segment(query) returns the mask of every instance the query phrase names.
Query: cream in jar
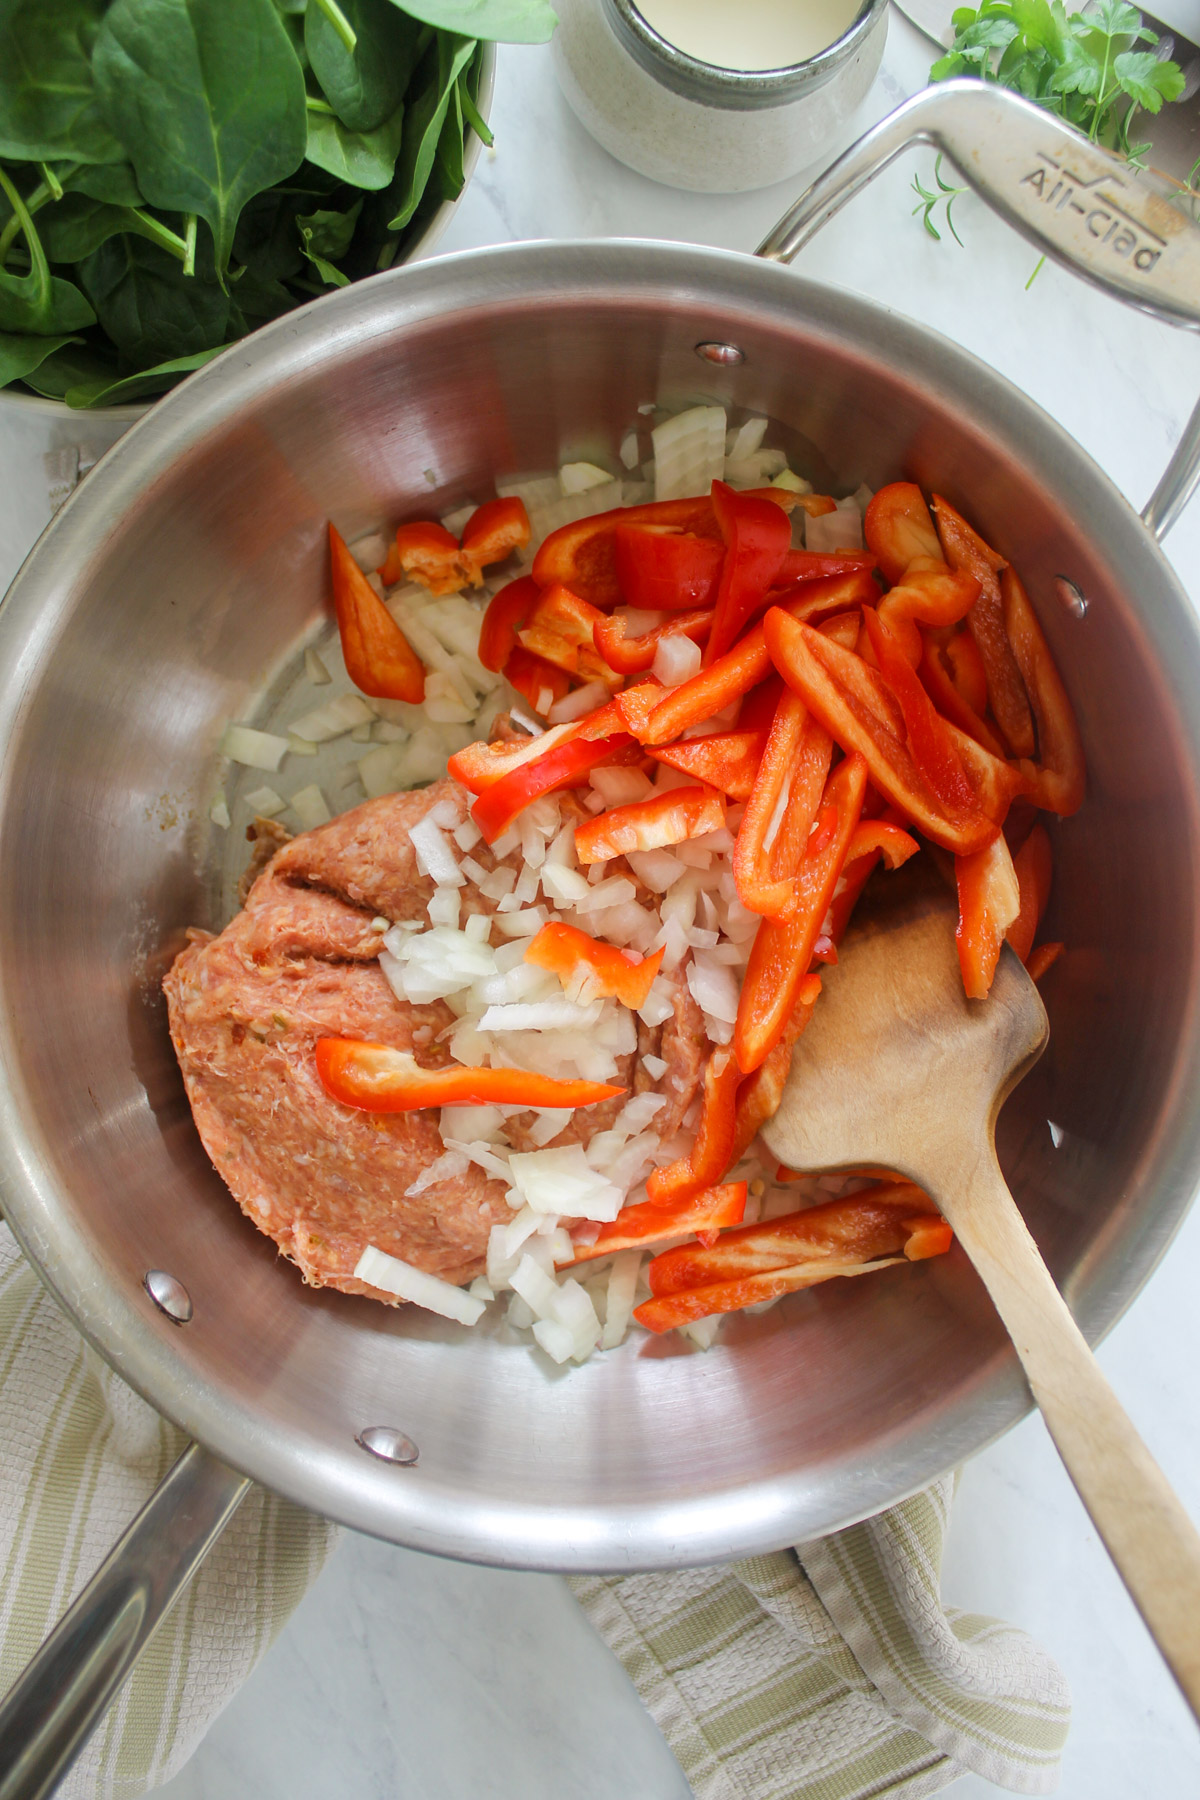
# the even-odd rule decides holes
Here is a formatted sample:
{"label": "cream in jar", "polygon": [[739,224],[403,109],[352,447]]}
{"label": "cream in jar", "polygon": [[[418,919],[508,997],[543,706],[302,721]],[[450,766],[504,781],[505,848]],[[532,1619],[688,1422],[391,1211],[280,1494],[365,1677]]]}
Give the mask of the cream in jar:
{"label": "cream in jar", "polygon": [[804,62],[828,48],[849,30],[860,10],[860,0],[636,0],[637,11],[658,35],[693,58],[711,66],[748,72],[782,68]]}

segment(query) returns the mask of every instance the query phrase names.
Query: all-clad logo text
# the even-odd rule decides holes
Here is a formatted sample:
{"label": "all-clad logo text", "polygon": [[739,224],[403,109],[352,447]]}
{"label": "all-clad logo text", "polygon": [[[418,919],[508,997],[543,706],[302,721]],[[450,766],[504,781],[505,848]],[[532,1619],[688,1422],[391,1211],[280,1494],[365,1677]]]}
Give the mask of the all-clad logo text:
{"label": "all-clad logo text", "polygon": [[1087,233],[1115,256],[1129,259],[1139,271],[1151,273],[1166,247],[1166,241],[1152,232],[1113,196],[1123,185],[1117,177],[1107,173],[1090,180],[1076,175],[1064,164],[1043,153],[1039,153],[1039,165],[1021,178],[1020,185],[1030,187],[1044,204],[1079,216]]}

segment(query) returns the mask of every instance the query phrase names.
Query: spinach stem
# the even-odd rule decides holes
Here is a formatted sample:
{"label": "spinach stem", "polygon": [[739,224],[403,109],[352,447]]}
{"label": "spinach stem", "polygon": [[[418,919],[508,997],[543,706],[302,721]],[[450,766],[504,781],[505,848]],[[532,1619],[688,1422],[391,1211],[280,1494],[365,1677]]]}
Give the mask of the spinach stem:
{"label": "spinach stem", "polygon": [[138,208],[132,208],[128,211],[138,222],[138,233],[155,243],[181,261],[185,261],[187,249],[185,240],[148,212]]}
{"label": "spinach stem", "polygon": [[40,162],[39,166],[43,179],[43,183],[56,203],[63,198],[64,190],[58,177],[54,170],[45,162]]}
{"label": "spinach stem", "polygon": [[195,260],[197,240],[198,219],[196,213],[188,213],[186,217],[185,240],[185,247],[183,263],[183,272],[185,276],[193,276],[195,272]]}
{"label": "spinach stem", "polygon": [[334,108],[323,100],[310,96],[306,96],[306,107],[309,112],[324,116],[334,116]]}
{"label": "spinach stem", "polygon": [[0,186],[9,202],[19,229],[24,236],[30,259],[30,272],[36,284],[36,305],[43,308],[48,305],[51,292],[51,280],[49,267],[42,244],[24,200],[2,167],[0,167]]}
{"label": "spinach stem", "polygon": [[348,53],[353,54],[356,48],[357,38],[352,26],[336,0],[313,0],[317,7],[324,15],[338,36]]}

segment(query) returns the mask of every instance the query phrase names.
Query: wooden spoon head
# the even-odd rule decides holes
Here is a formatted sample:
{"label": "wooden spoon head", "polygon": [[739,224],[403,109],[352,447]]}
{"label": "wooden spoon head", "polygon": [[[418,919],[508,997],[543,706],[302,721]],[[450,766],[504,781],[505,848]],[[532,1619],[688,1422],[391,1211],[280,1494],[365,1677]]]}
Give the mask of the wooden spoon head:
{"label": "wooden spoon head", "polygon": [[761,1133],[771,1152],[790,1168],[807,1173],[848,1169],[893,1170],[919,1182],[944,1164],[946,1149],[966,1143],[990,1146],[996,1116],[1005,1098],[1037,1059],[1048,1040],[1048,1021],[1037,989],[1013,951],[1005,944],[988,999],[974,1002],[964,995],[955,939],[957,907],[936,874],[906,870],[878,879],[864,898],[839,951],[839,962],[823,974],[823,991],[797,1049],[780,1107]]}

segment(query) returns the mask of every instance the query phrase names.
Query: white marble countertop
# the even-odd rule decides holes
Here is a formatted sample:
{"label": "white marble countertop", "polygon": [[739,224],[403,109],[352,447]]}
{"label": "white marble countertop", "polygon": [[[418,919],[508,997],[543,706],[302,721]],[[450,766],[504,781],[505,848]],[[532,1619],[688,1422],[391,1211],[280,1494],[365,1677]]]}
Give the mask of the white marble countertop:
{"label": "white marble countertop", "polygon": [[[167,1793],[175,1800],[383,1800],[686,1800],[690,1790],[619,1666],[593,1635],[559,1580],[442,1563],[360,1538],[348,1538],[277,1644]],[[1007,375],[1074,434],[1138,506],[1147,498],[1200,392],[1200,341],[1120,308],[1049,265],[1026,292],[1035,254],[968,195],[955,215],[967,249],[930,240],[911,216],[913,172],[929,175],[930,152],[909,154],[846,210],[803,257],[804,273],[863,292],[934,325]],[[1005,1617],[1032,1631],[1062,1663],[1075,1694],[1075,1713],[1061,1790],[1064,1800],[1183,1800],[1200,1792],[1200,1735],[1146,1637],[1036,1417],[967,1466],[957,1502],[943,1584],[952,1604]],[[747,196],[711,197],[662,189],[617,165],[584,134],[560,98],[547,49],[501,50],[494,115],[498,149],[485,157],[441,249],[458,250],[515,239],[614,235],[664,237],[750,250],[793,197],[792,184]],[[1100,1355],[1104,1367],[1193,1516],[1200,1516],[1200,1452],[1194,1380],[1200,1333],[1192,1271],[1200,1266],[1200,1210]],[[895,12],[883,70],[860,116],[863,127],[921,85],[931,51]],[[1200,598],[1200,502],[1169,539],[1168,552],[1192,594]],[[979,1800],[997,1790],[970,1776],[950,1790],[957,1800]]]}

